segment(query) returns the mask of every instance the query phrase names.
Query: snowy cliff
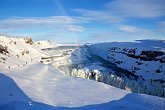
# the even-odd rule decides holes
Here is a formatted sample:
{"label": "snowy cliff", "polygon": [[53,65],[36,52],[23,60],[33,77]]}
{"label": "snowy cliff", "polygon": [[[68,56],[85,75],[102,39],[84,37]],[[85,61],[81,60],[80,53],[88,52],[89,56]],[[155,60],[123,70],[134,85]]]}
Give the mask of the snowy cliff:
{"label": "snowy cliff", "polygon": [[158,78],[165,77],[165,41],[161,40],[139,40],[135,42],[118,42],[108,43],[98,44],[94,44],[89,47],[92,54],[98,55],[99,56],[111,62],[116,64],[117,66],[127,70],[135,74],[144,78]]}
{"label": "snowy cliff", "polygon": [[[63,57],[60,57],[58,61],[54,62],[53,65],[56,66],[67,74],[75,77],[79,77],[91,79],[101,82],[133,92],[142,93],[159,96],[165,97],[165,54],[164,49],[165,51],[165,45],[164,41],[160,40],[141,40],[133,42],[114,42],[110,43],[92,44],[87,44],[83,46],[76,48],[70,55],[63,55]],[[60,53],[64,52],[67,49],[63,49]]]}

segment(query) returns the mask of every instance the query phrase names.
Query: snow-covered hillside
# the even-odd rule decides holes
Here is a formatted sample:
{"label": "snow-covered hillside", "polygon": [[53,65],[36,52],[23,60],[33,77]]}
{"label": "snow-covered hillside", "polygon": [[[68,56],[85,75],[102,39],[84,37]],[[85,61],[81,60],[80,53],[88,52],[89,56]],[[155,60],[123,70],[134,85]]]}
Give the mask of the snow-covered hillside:
{"label": "snow-covered hillside", "polygon": [[140,40],[142,41],[130,42],[115,42],[111,43],[93,44],[87,44],[76,49],[72,49],[70,54],[65,54],[67,49],[57,49],[59,53],[64,55],[58,58],[52,58],[53,65],[57,67],[63,71],[67,74],[72,76],[85,78],[92,79],[109,84],[116,87],[128,90],[133,92],[142,93],[159,96],[165,97],[165,63],[164,61],[165,55],[164,51],[165,45],[164,41],[158,40]]}
{"label": "snow-covered hillside", "polygon": [[[109,43],[95,44],[88,46],[88,50],[92,56],[96,56],[102,58],[107,61],[116,65],[116,66],[121,68],[130,72],[129,74],[133,75],[137,77],[137,79],[141,79],[141,81],[137,81],[138,83],[138,87],[135,86],[134,88],[140,88],[140,91],[139,89],[135,90],[134,89],[131,91],[145,93],[149,94],[162,96],[165,97],[165,41],[161,40],[137,40],[139,41],[131,42],[117,42]],[[143,85],[139,85],[140,82],[143,82]],[[130,84],[133,86],[136,84]],[[145,88],[147,90],[142,90]]]}
{"label": "snow-covered hillside", "polygon": [[49,42],[45,41],[41,41],[35,42],[30,38],[13,38],[4,36],[0,36],[0,69],[13,68],[17,67],[24,66],[29,63],[33,61],[35,59],[39,59],[47,54],[40,50],[43,48],[48,48],[56,46],[54,45]]}
{"label": "snow-covered hillside", "polygon": [[[106,48],[96,56],[95,52],[103,48],[99,43],[100,47],[96,49],[97,45],[87,45],[80,47],[78,45],[74,46],[58,45],[54,45],[51,43],[44,41],[39,41],[35,42],[28,38],[13,38],[2,36],[0,36],[0,99],[0,110],[71,110],[111,110],[140,110],[165,110],[165,98],[154,96],[142,94],[132,93],[103,83],[91,80],[90,79],[100,80],[100,74],[105,73],[109,71],[112,72],[116,70],[107,69],[109,65],[107,58],[104,62],[103,52],[106,51]],[[115,80],[112,81],[108,78],[105,80],[118,84]],[[128,75],[132,81],[134,76]],[[129,72],[122,69],[123,73]],[[119,69],[115,64],[114,68]],[[92,47],[95,50],[91,51]],[[75,78],[77,77],[82,77],[84,78]],[[70,77],[75,75],[76,77]],[[122,86],[123,82],[120,82]],[[115,78],[118,80],[120,78]],[[72,76],[65,75],[67,74]],[[105,65],[101,64],[105,63]],[[115,74],[109,75],[111,76]],[[82,79],[87,78],[89,79]]]}
{"label": "snow-covered hillside", "polygon": [[99,56],[111,62],[116,64],[116,65],[133,73],[146,79],[147,78],[160,78],[165,77],[165,41],[161,40],[139,40],[135,42],[118,42],[108,43],[98,44],[94,44],[89,47],[92,54],[98,55]]}

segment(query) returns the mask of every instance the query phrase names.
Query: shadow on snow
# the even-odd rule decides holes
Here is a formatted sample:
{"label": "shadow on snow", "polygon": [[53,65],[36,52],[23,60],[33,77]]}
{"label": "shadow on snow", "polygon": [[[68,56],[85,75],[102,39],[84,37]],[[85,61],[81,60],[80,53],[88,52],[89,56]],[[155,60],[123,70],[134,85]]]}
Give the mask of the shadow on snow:
{"label": "shadow on snow", "polygon": [[[159,106],[160,110],[164,110],[165,106],[160,107],[162,106],[161,105],[159,101],[162,100],[162,102],[165,100],[161,99],[158,101],[159,102],[153,104],[152,99],[154,100],[155,97],[154,96],[152,97],[141,95],[131,93],[120,99],[105,103],[99,104],[88,105],[79,107],[57,107],[34,101],[29,98],[18,86],[14,81],[13,79],[7,76],[0,73],[0,87],[1,91],[0,96],[0,110],[123,110],[138,109],[136,110],[142,109],[144,110],[157,109]],[[146,105],[150,105],[151,106],[146,106]]]}

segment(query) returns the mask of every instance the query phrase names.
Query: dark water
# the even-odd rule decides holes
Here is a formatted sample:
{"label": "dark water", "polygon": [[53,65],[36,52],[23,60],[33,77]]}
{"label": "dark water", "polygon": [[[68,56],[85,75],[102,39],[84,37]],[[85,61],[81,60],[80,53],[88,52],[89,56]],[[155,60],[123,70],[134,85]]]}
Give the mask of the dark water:
{"label": "dark water", "polygon": [[79,47],[80,46],[60,46],[53,48],[47,48],[42,50],[60,50],[71,49],[75,49]]}

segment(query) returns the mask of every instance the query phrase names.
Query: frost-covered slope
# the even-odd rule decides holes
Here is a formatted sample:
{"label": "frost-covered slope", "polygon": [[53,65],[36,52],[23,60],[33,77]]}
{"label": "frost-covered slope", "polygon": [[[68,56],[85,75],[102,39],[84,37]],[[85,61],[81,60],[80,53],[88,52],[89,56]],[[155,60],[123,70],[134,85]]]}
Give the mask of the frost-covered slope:
{"label": "frost-covered slope", "polygon": [[0,69],[12,68],[21,67],[19,66],[24,66],[29,63],[33,61],[34,60],[39,59],[43,56],[45,56],[45,53],[42,53],[44,52],[40,50],[43,48],[47,48],[54,47],[54,45],[46,41],[43,41],[33,42],[31,38],[13,38],[4,36],[0,36]]}

